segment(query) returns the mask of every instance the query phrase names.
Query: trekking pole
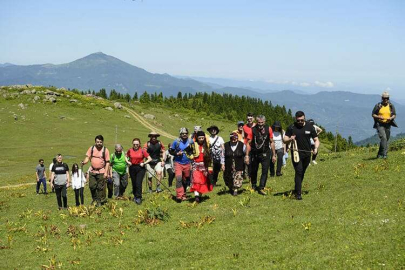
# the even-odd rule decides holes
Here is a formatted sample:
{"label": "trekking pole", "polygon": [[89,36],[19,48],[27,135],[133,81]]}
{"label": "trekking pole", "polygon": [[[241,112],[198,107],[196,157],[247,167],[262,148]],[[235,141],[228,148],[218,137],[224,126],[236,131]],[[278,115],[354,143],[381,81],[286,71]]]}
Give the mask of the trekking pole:
{"label": "trekking pole", "polygon": [[[166,185],[161,182],[163,181],[160,181],[160,184],[167,190],[168,190],[172,197],[174,198],[176,197]],[[159,180],[155,174],[147,169],[146,170],[159,182]]]}

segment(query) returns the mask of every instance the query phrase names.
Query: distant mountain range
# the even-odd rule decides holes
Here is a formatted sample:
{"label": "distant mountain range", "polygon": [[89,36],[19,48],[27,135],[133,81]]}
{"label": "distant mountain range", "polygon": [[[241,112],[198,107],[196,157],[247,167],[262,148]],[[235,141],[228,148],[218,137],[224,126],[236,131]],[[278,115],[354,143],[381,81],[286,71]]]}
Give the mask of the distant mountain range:
{"label": "distant mountain range", "polygon": [[[88,90],[98,90],[104,87],[107,91],[114,89],[122,93],[128,93],[132,95],[136,92],[140,93],[147,91],[151,93],[156,92],[162,92],[165,96],[176,95],[180,91],[184,93],[207,92],[228,93],[236,95],[243,95],[271,101],[273,105],[285,105],[287,109],[291,109],[293,113],[298,110],[303,110],[308,118],[312,118],[328,130],[333,132],[337,129],[340,134],[345,137],[352,136],[353,141],[359,141],[372,136],[375,132],[372,128],[373,122],[371,115],[372,108],[381,98],[377,95],[367,95],[341,91],[321,92],[314,94],[305,94],[299,91],[272,89],[265,89],[270,85],[262,82],[254,82],[250,84],[240,83],[227,79],[218,79],[214,80],[196,77],[192,78],[171,76],[167,74],[155,74],[100,52],[87,56],[69,63],[57,65],[49,64],[22,66],[23,65],[4,64],[0,65],[0,85],[27,84],[62,87],[73,89]],[[393,130],[393,135],[405,131],[405,117],[398,117],[397,121],[400,128]],[[399,116],[405,112],[405,107],[394,102]]]}
{"label": "distant mountain range", "polygon": [[[367,146],[368,144],[371,145],[379,144],[380,142],[380,138],[379,140],[378,134],[376,134],[366,139],[356,142],[355,144],[359,146]],[[405,138],[405,133],[400,133],[395,136],[392,136],[389,141],[391,143],[397,140],[399,140],[403,138]]]}

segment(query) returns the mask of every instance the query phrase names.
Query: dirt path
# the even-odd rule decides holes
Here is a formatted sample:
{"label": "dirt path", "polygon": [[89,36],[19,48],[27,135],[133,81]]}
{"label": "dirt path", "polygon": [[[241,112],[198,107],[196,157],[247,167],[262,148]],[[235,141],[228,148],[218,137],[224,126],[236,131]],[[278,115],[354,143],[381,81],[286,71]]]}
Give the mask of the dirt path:
{"label": "dirt path", "polygon": [[0,189],[15,188],[25,186],[35,185],[35,183],[22,183],[24,184],[9,185],[4,186],[0,186]]}
{"label": "dirt path", "polygon": [[157,132],[162,136],[166,137],[167,138],[175,140],[177,137],[174,136],[160,129],[149,123],[141,116],[133,110],[129,108],[125,107],[123,108],[130,114],[139,122],[144,126],[147,128],[148,128]]}

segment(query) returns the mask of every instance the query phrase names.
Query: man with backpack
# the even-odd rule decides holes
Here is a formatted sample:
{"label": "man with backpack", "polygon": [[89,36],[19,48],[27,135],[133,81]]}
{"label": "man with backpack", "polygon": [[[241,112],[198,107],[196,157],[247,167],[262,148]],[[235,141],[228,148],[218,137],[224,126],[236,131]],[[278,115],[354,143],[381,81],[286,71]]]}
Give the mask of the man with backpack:
{"label": "man with backpack", "polygon": [[390,132],[391,126],[398,127],[394,120],[396,117],[396,111],[394,106],[389,100],[389,93],[386,91],[382,93],[382,101],[376,104],[372,112],[372,116],[374,119],[374,124],[373,128],[377,130],[378,135],[380,139],[380,145],[378,153],[376,158],[387,158],[388,146],[388,142],[390,138]]}
{"label": "man with backpack", "polygon": [[[245,157],[245,161],[248,165],[251,161],[251,175],[250,173],[252,188],[255,189],[261,195],[266,195],[264,189],[266,185],[268,172],[270,164],[270,162],[275,162],[276,158],[275,148],[273,140],[273,133],[271,127],[265,124],[266,120],[265,115],[260,115],[256,117],[257,123],[252,129],[252,135],[248,141],[247,147],[247,151]],[[261,175],[259,187],[257,187],[257,180],[259,165],[261,165],[262,173]],[[251,154],[250,161],[249,158],[249,154]],[[272,161],[269,159],[272,155]]]}
{"label": "man with backpack", "polygon": [[111,154],[110,161],[111,164],[110,169],[110,175],[113,181],[113,193],[116,199],[120,198],[124,195],[126,188],[128,184],[127,163],[127,158],[123,152],[123,148],[121,144],[115,144],[115,153]]}
{"label": "man with backpack", "polygon": [[153,131],[148,134],[148,137],[151,139],[145,143],[144,148],[152,159],[152,161],[146,164],[146,168],[148,175],[149,193],[152,193],[152,178],[154,173],[157,179],[156,188],[157,193],[161,192],[162,190],[160,186],[161,182],[163,169],[165,164],[165,149],[163,145],[157,138],[161,135]]}
{"label": "man with backpack", "polygon": [[209,175],[210,181],[213,186],[217,186],[216,185],[218,178],[219,172],[225,170],[224,147],[224,142],[223,138],[217,135],[220,131],[218,127],[214,125],[213,125],[206,129],[210,133],[209,142],[209,147],[210,149],[213,166],[213,173]]}
{"label": "man with backpack", "polygon": [[176,198],[178,203],[179,203],[187,199],[186,194],[187,184],[190,180],[190,171],[191,167],[190,164],[190,160],[187,156],[185,150],[189,145],[194,143],[192,139],[188,137],[188,128],[182,127],[179,132],[180,133],[179,138],[174,141],[171,145],[169,149],[169,153],[174,156],[174,164],[176,180]]}
{"label": "man with backpack", "polygon": [[90,160],[91,164],[89,174],[89,185],[93,201],[92,203],[96,203],[98,207],[107,202],[106,201],[106,180],[108,176],[109,167],[110,163],[110,154],[108,149],[103,145],[104,139],[102,135],[95,136],[95,145],[90,147],[87,152],[85,159],[80,163],[83,165],[87,164]]}

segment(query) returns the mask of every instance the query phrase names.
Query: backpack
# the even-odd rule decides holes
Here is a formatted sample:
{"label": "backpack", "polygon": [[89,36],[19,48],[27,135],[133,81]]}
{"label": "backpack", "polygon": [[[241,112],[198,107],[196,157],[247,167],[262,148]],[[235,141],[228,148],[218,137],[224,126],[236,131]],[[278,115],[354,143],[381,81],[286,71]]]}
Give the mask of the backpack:
{"label": "backpack", "polygon": [[[148,141],[147,143],[147,147],[148,149],[150,145],[150,141]],[[160,141],[158,141],[159,146],[162,147],[162,145]]]}
{"label": "backpack", "polygon": [[[105,153],[105,147],[103,146],[102,158],[103,158],[105,164],[106,164]],[[95,146],[92,146],[91,150],[90,159],[90,161],[93,156],[93,154],[94,148]]]}

